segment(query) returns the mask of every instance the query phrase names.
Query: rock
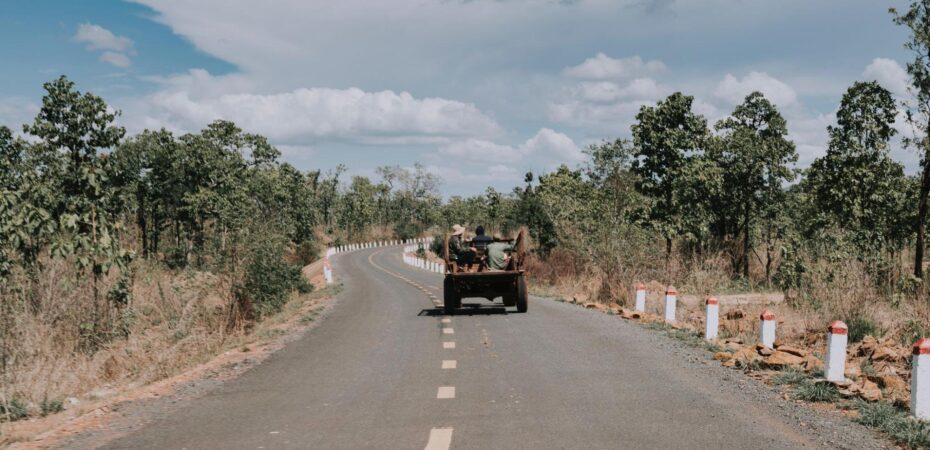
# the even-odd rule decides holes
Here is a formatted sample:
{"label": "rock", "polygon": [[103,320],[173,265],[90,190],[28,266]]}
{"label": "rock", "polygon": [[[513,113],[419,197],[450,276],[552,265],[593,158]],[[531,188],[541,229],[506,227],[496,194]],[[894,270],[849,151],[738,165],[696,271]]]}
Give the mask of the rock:
{"label": "rock", "polygon": [[624,308],[620,308],[619,313],[620,317],[627,319],[639,319],[642,317],[642,313],[638,311],[632,311]]}
{"label": "rock", "polygon": [[723,362],[722,365],[722,366],[727,367],[731,367],[729,368],[735,367],[736,363],[736,360],[731,358],[731,359],[728,360]]}
{"label": "rock", "polygon": [[726,341],[723,347],[726,350],[734,352],[739,351],[743,349],[742,345],[738,343],[729,341]]}
{"label": "rock", "polygon": [[861,369],[856,365],[847,365],[845,369],[844,374],[846,377],[855,379],[861,377]]}
{"label": "rock", "polygon": [[732,353],[728,352],[718,352],[714,354],[713,359],[719,361],[724,362],[729,360],[733,357]]}
{"label": "rock", "polygon": [[859,344],[858,352],[859,356],[870,357],[874,351],[878,348],[878,342],[873,336],[869,335],[870,336],[865,336]]}
{"label": "rock", "polygon": [[792,366],[799,366],[806,361],[805,359],[789,353],[778,350],[776,350],[769,356],[763,359],[763,363],[768,367],[773,368],[782,368]]}
{"label": "rock", "polygon": [[738,351],[733,354],[731,360],[739,363],[743,366],[745,366],[752,362],[761,360],[761,358],[753,348],[745,347]]}
{"label": "rock", "polygon": [[880,346],[874,350],[870,358],[873,361],[895,361],[899,358],[899,354],[894,348],[886,346]]}
{"label": "rock", "polygon": [[757,344],[755,348],[758,354],[762,356],[769,356],[771,355],[776,351],[771,348],[765,346],[761,344]]}
{"label": "rock", "polygon": [[726,320],[736,320],[741,319],[745,317],[745,313],[742,311],[737,309],[737,310],[728,311],[724,316]]}
{"label": "rock", "polygon": [[777,347],[778,350],[795,355],[801,357],[806,357],[810,353],[809,351],[792,346],[788,345],[782,345]]}
{"label": "rock", "polygon": [[859,394],[864,400],[871,401],[877,401],[882,399],[882,393],[877,384],[869,380],[864,380],[861,387]]}
{"label": "rock", "polygon": [[891,394],[891,396],[897,398],[908,394],[908,385],[902,378],[896,375],[883,375],[881,378],[881,384],[885,387],[886,393]]}
{"label": "rock", "polygon": [[803,358],[804,362],[803,363],[804,370],[808,372],[816,371],[824,369],[824,363],[819,359],[811,354],[809,354]]}
{"label": "rock", "polygon": [[839,389],[838,392],[841,396],[845,398],[849,398],[853,397],[857,394],[856,393],[847,389]]}

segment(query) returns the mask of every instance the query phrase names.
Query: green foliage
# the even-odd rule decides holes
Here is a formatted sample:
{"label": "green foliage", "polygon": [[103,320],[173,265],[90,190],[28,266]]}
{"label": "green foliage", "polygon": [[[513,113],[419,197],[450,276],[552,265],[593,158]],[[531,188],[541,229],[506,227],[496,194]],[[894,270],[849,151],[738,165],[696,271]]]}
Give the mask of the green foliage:
{"label": "green foliage", "polygon": [[826,382],[805,382],[796,386],[793,392],[794,398],[805,401],[814,402],[829,402],[836,401],[839,397],[839,392],[835,386]]}
{"label": "green foliage", "polygon": [[855,407],[859,414],[856,421],[871,428],[875,428],[889,435],[897,442],[905,445],[909,448],[930,448],[930,423],[913,419],[904,411],[887,402],[868,402],[860,400],[855,403]]}
{"label": "green foliage", "polygon": [[297,289],[307,289],[299,283],[302,278],[300,267],[288,265],[284,260],[283,247],[279,242],[269,240],[256,243],[250,251],[249,260],[245,268],[243,276],[235,288],[235,294],[240,305],[244,311],[251,312],[258,318],[280,311],[292,292]]}
{"label": "green foliage", "polygon": [[52,414],[60,412],[64,410],[64,406],[62,400],[58,400],[56,399],[50,400],[46,398],[41,401],[40,406],[41,414],[43,417]]}
{"label": "green foliage", "polygon": [[880,337],[884,335],[884,330],[876,323],[868,317],[861,313],[849,316],[843,319],[848,327],[848,338],[850,343],[860,342],[864,337],[869,335],[877,337]]}
{"label": "green foliage", "polygon": [[923,279],[923,262],[926,227],[929,212],[928,201],[930,194],[930,158],[928,154],[930,134],[930,35],[927,31],[930,27],[930,0],[916,0],[911,2],[906,11],[900,14],[894,7],[890,9],[895,24],[905,27],[911,32],[904,46],[912,52],[914,59],[907,64],[906,70],[910,77],[912,101],[903,103],[906,121],[911,125],[912,136],[907,136],[902,139],[905,145],[919,151],[922,168],[918,193],[916,218],[913,222],[916,233],[914,258],[914,274],[916,278]]}
{"label": "green foliage", "polygon": [[6,400],[6,402],[0,402],[0,420],[11,421],[16,421],[28,417],[28,410],[25,404],[18,398],[14,397]]}
{"label": "green foliage", "polygon": [[780,372],[772,378],[772,382],[776,385],[796,385],[804,383],[808,380],[808,376],[801,371],[794,368],[790,368]]}
{"label": "green foliage", "polygon": [[312,240],[306,240],[297,245],[295,252],[297,260],[304,265],[308,265],[318,260],[321,250],[320,246],[316,240],[310,239]]}
{"label": "green foliage", "polygon": [[705,119],[692,111],[693,97],[677,92],[653,106],[642,106],[636,117],[637,121],[632,127],[634,149],[631,170],[637,177],[637,190],[652,200],[652,205],[647,214],[649,225],[669,240],[682,231],[683,204],[674,185],[692,157],[704,149],[709,133]]}

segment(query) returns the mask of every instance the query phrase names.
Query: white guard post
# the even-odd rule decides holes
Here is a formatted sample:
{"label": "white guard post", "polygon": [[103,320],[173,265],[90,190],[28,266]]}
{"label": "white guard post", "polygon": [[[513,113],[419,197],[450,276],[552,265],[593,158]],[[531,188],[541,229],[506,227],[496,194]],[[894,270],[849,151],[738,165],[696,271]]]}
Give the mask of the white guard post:
{"label": "white guard post", "polygon": [[676,319],[677,297],[677,291],[672,285],[667,288],[665,299],[665,316],[664,318],[665,322],[674,322]]}
{"label": "white guard post", "polygon": [[825,379],[829,381],[841,382],[845,380],[845,363],[847,350],[848,334],[848,327],[844,322],[837,320],[831,323],[828,328],[827,341],[827,351],[825,361]]}
{"label": "white guard post", "polygon": [[773,348],[776,337],[776,322],[774,313],[766,309],[760,316],[760,333],[761,343],[768,348]]}
{"label": "white guard post", "polygon": [[930,419],[930,339],[922,338],[914,344],[912,354],[911,393],[911,411],[912,415],[919,419],[924,420]]}
{"label": "white guard post", "polygon": [[717,297],[708,297],[706,300],[705,334],[705,339],[709,341],[717,338],[719,329],[719,303]]}
{"label": "white guard post", "polygon": [[643,312],[645,311],[646,291],[646,286],[642,283],[638,283],[636,287],[635,298],[635,305],[634,307],[635,311]]}

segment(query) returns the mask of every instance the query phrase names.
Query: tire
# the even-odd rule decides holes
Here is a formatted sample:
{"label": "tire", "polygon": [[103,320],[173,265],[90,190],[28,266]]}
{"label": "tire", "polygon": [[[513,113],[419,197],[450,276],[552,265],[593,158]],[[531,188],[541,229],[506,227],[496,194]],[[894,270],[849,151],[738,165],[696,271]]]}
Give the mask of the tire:
{"label": "tire", "polygon": [[526,313],[528,309],[528,296],[526,283],[525,276],[521,275],[518,277],[517,286],[516,301],[517,311],[521,313]]}
{"label": "tire", "polygon": [[453,315],[457,309],[461,306],[461,300],[455,292],[453,286],[452,280],[450,277],[446,277],[443,286],[443,305],[445,314],[449,315]]}
{"label": "tire", "polygon": [[516,300],[517,297],[515,293],[511,293],[502,296],[502,301],[505,307],[511,307],[516,306],[517,301]]}

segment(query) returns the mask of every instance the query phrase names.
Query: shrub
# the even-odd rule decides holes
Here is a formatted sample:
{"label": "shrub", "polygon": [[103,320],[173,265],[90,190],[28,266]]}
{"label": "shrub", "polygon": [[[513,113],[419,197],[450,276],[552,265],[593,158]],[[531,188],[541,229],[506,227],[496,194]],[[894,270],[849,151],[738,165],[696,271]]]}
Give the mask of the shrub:
{"label": "shrub", "polygon": [[796,369],[790,368],[781,372],[772,379],[773,383],[776,385],[794,385],[801,384],[807,380],[807,375]]}
{"label": "shrub", "polygon": [[796,399],[813,402],[829,402],[837,400],[839,398],[839,394],[837,388],[831,384],[827,383],[822,383],[804,382],[796,387],[794,391],[794,396]]}
{"label": "shrub", "polygon": [[844,321],[847,325],[849,330],[848,337],[850,343],[860,342],[864,337],[869,335],[879,337],[884,334],[884,330],[877,324],[869,318],[861,314],[858,314],[847,317]]}
{"label": "shrub", "polygon": [[303,265],[308,265],[318,260],[321,249],[319,244],[313,240],[306,240],[297,245],[295,252],[297,261]]}
{"label": "shrub", "polygon": [[278,312],[288,299],[289,295],[296,289],[300,288],[301,267],[289,265],[283,259],[283,247],[269,243],[260,243],[253,248],[245,270],[243,278],[236,286],[235,293],[240,305],[248,318],[260,317]]}
{"label": "shrub", "polygon": [[22,419],[28,416],[28,411],[24,403],[23,403],[18,399],[14,397],[5,403],[0,403],[0,420],[8,420],[13,421]]}
{"label": "shrub", "polygon": [[61,400],[55,400],[43,399],[40,405],[41,411],[41,415],[44,416],[55,413],[60,412],[64,410],[63,403]]}
{"label": "shrub", "polygon": [[866,426],[878,429],[886,433],[898,442],[904,444],[909,448],[930,448],[930,423],[913,419],[905,412],[887,402],[868,402],[859,400],[855,406],[860,414],[856,421]]}

